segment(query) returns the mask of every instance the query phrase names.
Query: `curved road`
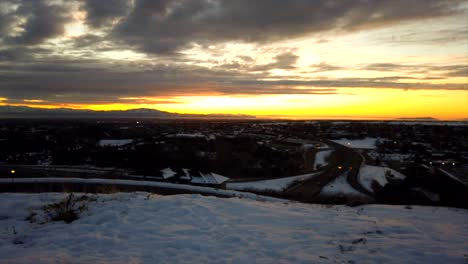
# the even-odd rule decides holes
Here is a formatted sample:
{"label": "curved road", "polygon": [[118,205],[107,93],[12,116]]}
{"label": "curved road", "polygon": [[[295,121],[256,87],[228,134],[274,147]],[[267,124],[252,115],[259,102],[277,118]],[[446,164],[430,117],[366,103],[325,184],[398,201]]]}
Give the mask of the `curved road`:
{"label": "curved road", "polygon": [[339,144],[332,141],[327,140],[327,144],[332,145],[332,143],[335,148],[343,148],[347,150],[348,157],[354,161],[354,165],[352,169],[348,174],[347,181],[354,189],[360,192],[369,196],[373,196],[373,193],[370,192],[360,184],[358,177],[359,176],[359,172],[362,166],[365,165],[365,159],[363,155],[357,151],[353,149]]}
{"label": "curved road", "polygon": [[305,202],[313,202],[317,200],[317,196],[323,187],[348,170],[347,179],[348,183],[355,189],[364,194],[371,196],[373,195],[361,185],[358,180],[359,170],[362,164],[364,164],[364,158],[359,153],[352,149],[328,140],[324,140],[324,142],[335,149],[330,158],[329,168],[322,174],[300,183],[287,189],[285,193],[288,198]]}

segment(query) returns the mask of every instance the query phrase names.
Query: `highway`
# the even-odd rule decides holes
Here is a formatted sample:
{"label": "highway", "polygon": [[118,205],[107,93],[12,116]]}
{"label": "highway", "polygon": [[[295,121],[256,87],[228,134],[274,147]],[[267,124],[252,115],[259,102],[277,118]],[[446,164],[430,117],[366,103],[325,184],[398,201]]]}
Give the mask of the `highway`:
{"label": "highway", "polygon": [[365,194],[371,196],[373,195],[359,184],[358,178],[360,166],[364,163],[364,158],[354,150],[331,141],[325,140],[323,142],[334,148],[335,150],[329,158],[329,168],[322,174],[300,183],[287,189],[285,193],[288,198],[304,202],[313,202],[317,201],[317,197],[323,187],[347,171],[347,180],[352,187]]}

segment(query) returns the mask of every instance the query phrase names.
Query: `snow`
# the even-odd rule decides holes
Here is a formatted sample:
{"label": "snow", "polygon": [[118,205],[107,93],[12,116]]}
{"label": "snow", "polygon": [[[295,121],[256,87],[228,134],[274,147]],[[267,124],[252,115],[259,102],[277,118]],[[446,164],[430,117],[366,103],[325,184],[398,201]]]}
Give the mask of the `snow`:
{"label": "snow", "polygon": [[378,153],[374,151],[369,151],[367,154],[371,157],[375,159],[378,158],[385,161],[387,160],[398,161],[405,161],[414,158],[414,154],[410,154],[392,153]]}
{"label": "snow", "polygon": [[304,143],[302,146],[303,149],[330,149],[330,148],[327,144],[320,142],[317,142],[313,143]]}
{"label": "snow", "polygon": [[313,173],[310,173],[296,176],[267,180],[252,181],[242,182],[229,182],[225,185],[227,189],[238,190],[246,190],[269,191],[282,191],[288,187],[291,184],[296,181],[303,181],[311,178],[321,173],[322,172],[317,172]]}
{"label": "snow", "polygon": [[385,174],[389,170],[393,179],[403,179],[406,177],[397,171],[387,167],[374,166],[368,165],[363,165],[360,169],[358,179],[361,185],[367,190],[374,193],[372,186],[372,182],[376,181],[380,186],[384,187],[388,182]]}
{"label": "snow", "polygon": [[205,183],[210,184],[221,184],[229,180],[230,178],[214,173],[200,173],[200,176],[204,179]]}
{"label": "snow", "polygon": [[211,176],[214,178],[216,182],[220,184],[225,182],[229,180],[230,178],[214,173],[211,173]]}
{"label": "snow", "polygon": [[81,173],[104,174],[112,172],[119,172],[123,174],[127,174],[125,170],[112,167],[98,167],[87,165],[72,166],[64,165],[52,165],[54,166],[46,165],[15,165],[15,167],[20,168],[24,168],[29,169],[46,171],[61,172]]}
{"label": "snow", "polygon": [[[440,168],[439,169],[440,171],[448,176],[453,179],[465,185],[467,185],[467,183],[457,177],[451,173],[444,169]],[[429,167],[425,166],[425,167],[429,169]]]}
{"label": "snow", "polygon": [[[203,173],[199,172],[195,174],[190,174],[191,179],[191,183],[198,184],[207,184],[218,185],[223,183],[229,180],[229,178],[215,173]],[[190,170],[184,170],[187,176]]]}
{"label": "snow", "polygon": [[204,135],[200,133],[177,133],[179,134],[167,135],[167,137],[184,138],[205,138],[205,135]]}
{"label": "snow", "polygon": [[363,196],[365,195],[356,190],[347,182],[347,178],[348,172],[345,172],[323,187],[319,195],[326,196],[344,195],[355,196]]}
{"label": "snow", "polygon": [[440,195],[436,193],[431,192],[423,188],[412,188],[412,190],[417,191],[421,193],[427,197],[430,200],[434,202],[440,202]]}
{"label": "snow", "polygon": [[375,149],[377,140],[381,140],[383,139],[367,137],[363,139],[348,139],[344,138],[337,140],[330,140],[332,141],[347,147],[359,149]]}
{"label": "snow", "polygon": [[174,172],[171,168],[166,168],[161,170],[162,174],[162,177],[165,179],[167,179],[172,177],[176,175],[178,173]]}
{"label": "snow", "polygon": [[98,145],[102,147],[107,147],[109,146],[114,147],[118,147],[127,145],[132,143],[134,141],[131,139],[104,139],[99,141]]}
{"label": "snow", "polygon": [[191,180],[192,177],[190,175],[190,169],[184,168],[183,169],[184,175],[180,177],[182,179]]}
{"label": "snow", "polygon": [[333,151],[334,150],[324,150],[316,153],[314,165],[314,170],[316,170],[320,167],[324,167],[324,166],[328,165],[328,162],[326,161]]}
{"label": "snow", "polygon": [[0,178],[0,184],[3,183],[79,183],[102,184],[116,185],[135,186],[145,186],[179,190],[217,196],[228,197],[238,197],[274,201],[282,199],[258,195],[251,193],[220,189],[202,186],[196,186],[184,184],[180,184],[152,181],[144,181],[140,180],[136,181],[132,180],[105,179],[91,178],[63,178],[46,177],[42,178]]}
{"label": "snow", "polygon": [[[210,172],[211,173],[202,173],[200,172],[193,174],[190,169],[183,168],[184,175],[180,177],[181,179],[190,180],[190,183],[199,184],[204,184],[219,185],[229,180],[230,178],[214,173]],[[127,177],[137,178],[142,179],[153,179],[157,180],[168,179],[173,177],[178,174],[170,168],[166,168],[161,170],[162,174],[162,178],[158,176],[156,177],[152,176],[132,175],[127,175]]]}
{"label": "snow", "polygon": [[205,181],[203,177],[199,176],[192,175],[191,177],[191,181],[190,182],[194,184],[205,184]]}
{"label": "snow", "polygon": [[88,211],[70,225],[60,222],[41,224],[32,224],[25,220],[32,208],[36,210],[45,205],[62,199],[66,194],[47,193],[43,194],[0,194],[0,257],[0,263],[220,263],[466,263],[468,251],[466,240],[468,236],[468,210],[448,208],[412,206],[410,210],[400,206],[369,205],[360,207],[328,206],[278,202],[262,202],[245,199],[224,199],[194,195],[159,196],[137,193],[98,195],[96,202],[90,202]]}

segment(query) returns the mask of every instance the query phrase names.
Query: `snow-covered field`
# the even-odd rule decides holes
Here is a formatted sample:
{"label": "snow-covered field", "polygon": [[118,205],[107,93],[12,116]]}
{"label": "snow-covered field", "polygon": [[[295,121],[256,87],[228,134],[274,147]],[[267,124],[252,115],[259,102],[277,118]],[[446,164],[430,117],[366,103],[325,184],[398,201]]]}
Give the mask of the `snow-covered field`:
{"label": "snow-covered field", "polygon": [[104,147],[118,147],[127,145],[132,143],[134,141],[131,139],[104,139],[99,141],[98,145]]}
{"label": "snow-covered field", "polygon": [[192,192],[208,195],[227,197],[234,197],[249,198],[259,200],[277,201],[282,199],[259,195],[248,192],[243,192],[232,190],[227,190],[210,187],[189,185],[185,184],[172,183],[155,181],[133,180],[107,179],[91,178],[57,178],[49,177],[47,178],[0,178],[0,183],[32,183],[30,184],[39,183],[76,183],[99,184],[113,185],[136,186],[154,187],[168,189],[172,189],[181,191]]}
{"label": "snow-covered field", "polygon": [[281,178],[277,179],[265,180],[254,181],[240,182],[230,182],[226,183],[226,188],[234,190],[246,190],[269,191],[282,191],[295,181],[304,181],[323,172],[315,172],[317,173],[312,173],[301,175]]}
{"label": "snow-covered field", "polygon": [[360,139],[348,139],[344,138],[336,140],[331,140],[334,142],[351,148],[362,149],[375,149],[376,147],[376,143],[379,138],[375,138],[367,137],[368,138]]}
{"label": "snow-covered field", "polygon": [[162,174],[162,177],[165,179],[167,179],[172,177],[176,175],[178,173],[174,172],[171,168],[166,168],[161,170]]}
{"label": "snow-covered field", "polygon": [[80,219],[69,224],[58,222],[42,224],[32,224],[25,220],[31,208],[38,210],[41,206],[62,199],[65,194],[0,194],[0,263],[212,263],[466,263],[468,259],[468,210],[431,207],[412,207],[375,205],[359,207],[327,206],[279,202],[262,202],[240,198],[225,199],[195,195],[157,196],[144,193],[99,195],[97,202],[90,202],[88,211],[83,214]]}
{"label": "snow-covered field", "polygon": [[367,190],[374,193],[372,186],[372,182],[375,181],[381,186],[384,187],[388,182],[386,175],[387,172],[390,172],[391,177],[395,179],[404,179],[405,177],[404,175],[390,168],[384,167],[367,165],[363,165],[360,169],[358,179],[361,185]]}
{"label": "snow-covered field", "polygon": [[361,197],[366,196],[360,192],[356,190],[347,182],[347,178],[348,172],[345,172],[323,187],[320,193],[321,196],[334,196],[338,195],[355,196],[359,196]]}
{"label": "snow-covered field", "polygon": [[414,158],[414,154],[410,154],[392,153],[378,153],[374,151],[369,151],[367,154],[371,157],[375,159],[376,158],[378,158],[385,161],[387,160],[400,161],[404,161],[409,159]]}
{"label": "snow-covered field", "polygon": [[314,164],[314,169],[317,170],[318,168],[326,166],[328,164],[327,160],[333,151],[334,150],[323,150],[316,153]]}

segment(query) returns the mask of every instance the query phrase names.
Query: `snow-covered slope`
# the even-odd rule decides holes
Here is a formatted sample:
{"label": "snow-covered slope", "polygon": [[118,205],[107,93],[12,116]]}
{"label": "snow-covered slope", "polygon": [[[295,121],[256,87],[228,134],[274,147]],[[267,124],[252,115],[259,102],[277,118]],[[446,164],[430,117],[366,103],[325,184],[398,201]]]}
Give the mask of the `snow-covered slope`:
{"label": "snow-covered slope", "polygon": [[388,182],[386,175],[387,171],[391,174],[388,176],[397,179],[404,179],[405,177],[404,175],[390,168],[384,167],[367,165],[363,165],[360,169],[358,179],[361,185],[370,192],[374,192],[372,186],[372,182],[376,181],[380,186],[384,187]]}
{"label": "snow-covered slope", "polygon": [[134,141],[131,139],[103,139],[99,141],[98,145],[102,147],[118,147],[127,145],[132,143]]}
{"label": "snow-covered slope", "polygon": [[318,151],[316,154],[314,162],[314,168],[315,170],[322,167],[326,166],[328,164],[327,160],[333,151],[333,150],[328,149],[330,150],[326,150]]}
{"label": "snow-covered slope", "polygon": [[366,196],[360,192],[356,190],[347,182],[347,178],[348,172],[345,172],[323,187],[320,193],[321,196],[334,196],[338,195],[355,196]]}
{"label": "snow-covered slope", "polygon": [[269,191],[282,191],[295,181],[303,181],[315,176],[322,172],[311,173],[302,175],[287,177],[277,179],[265,180],[254,181],[238,182],[229,182],[225,185],[227,189],[238,190],[246,190]]}
{"label": "snow-covered slope", "polygon": [[364,149],[375,149],[376,147],[376,143],[379,138],[375,138],[367,137],[363,139],[348,139],[344,138],[336,140],[331,140],[334,142],[351,148]]}
{"label": "snow-covered slope", "polygon": [[388,206],[376,205],[359,207],[307,205],[298,203],[268,202],[234,198],[224,199],[194,195],[160,196],[139,193],[127,194],[99,195],[98,200],[89,204],[89,211],[78,220],[69,224],[59,222],[42,224],[32,224],[25,220],[31,207],[36,208],[63,198],[65,194],[0,194],[0,263],[226,263],[466,263],[468,256],[468,246],[465,241],[468,236],[468,211],[448,208],[424,207],[414,207],[407,209],[401,206]]}
{"label": "snow-covered slope", "polygon": [[171,178],[175,176],[178,173],[174,172],[171,168],[165,168],[161,170],[162,174],[162,177],[165,179]]}

